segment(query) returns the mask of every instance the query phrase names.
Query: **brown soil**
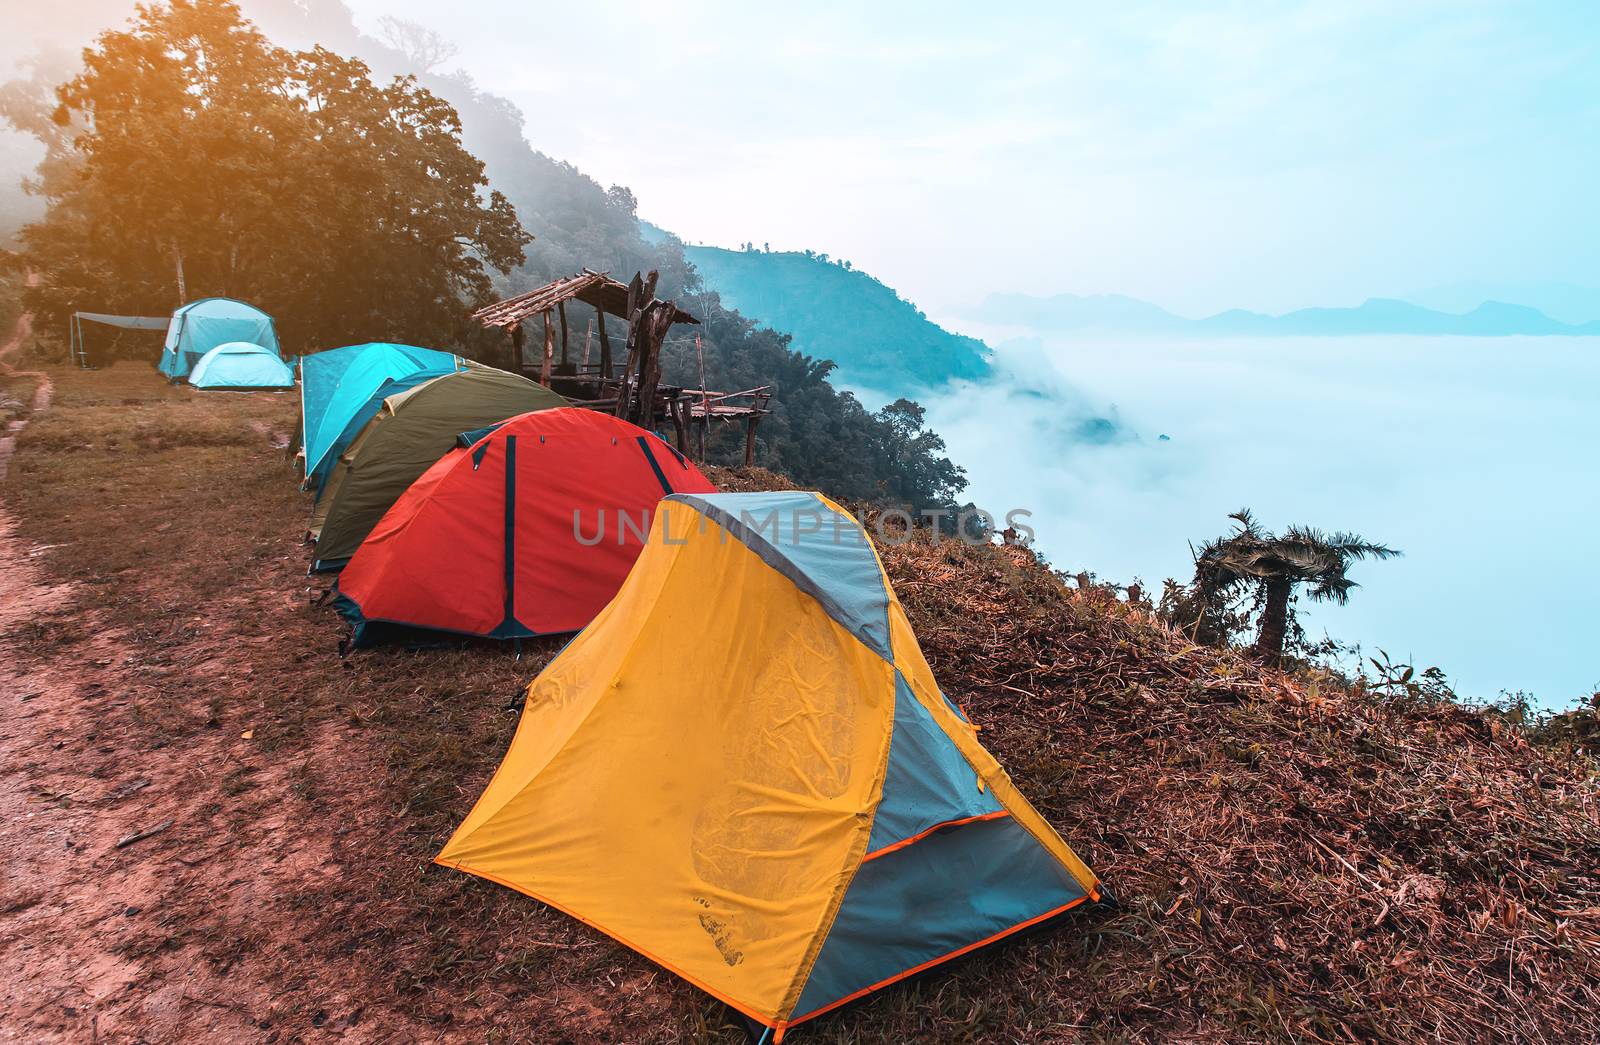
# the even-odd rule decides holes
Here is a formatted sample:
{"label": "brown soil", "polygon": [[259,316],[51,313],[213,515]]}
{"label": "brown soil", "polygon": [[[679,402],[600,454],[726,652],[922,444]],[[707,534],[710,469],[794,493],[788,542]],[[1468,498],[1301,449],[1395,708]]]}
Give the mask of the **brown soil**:
{"label": "brown soil", "polygon": [[[145,366],[53,371],[53,405],[28,424],[0,500],[0,710],[0,1029],[24,1041],[741,1041],[724,1008],[621,946],[522,896],[428,863],[497,765],[517,721],[512,698],[561,643],[390,647],[340,658],[341,624],[316,596],[297,537],[307,508],[281,447],[296,421],[294,396],[211,396],[168,387]],[[884,557],[944,687],[966,705],[1013,776],[1119,896],[1121,913],[1079,917],[1056,933],[990,951],[795,1032],[792,1041],[1369,1040],[1588,1040],[1600,974],[1600,824],[1592,762],[1532,751],[1518,733],[1451,706],[1396,705],[1328,679],[1291,678],[1188,643],[1104,590],[1071,591],[1024,551],[915,542]],[[760,488],[771,477],[717,473],[725,484]],[[119,839],[171,824],[119,849]]]}

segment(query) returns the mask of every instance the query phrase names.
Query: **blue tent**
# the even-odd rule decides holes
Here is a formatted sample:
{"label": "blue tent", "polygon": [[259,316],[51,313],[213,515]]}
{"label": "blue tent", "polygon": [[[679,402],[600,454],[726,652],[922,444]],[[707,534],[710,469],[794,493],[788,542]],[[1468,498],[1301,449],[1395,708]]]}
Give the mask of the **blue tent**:
{"label": "blue tent", "polygon": [[231,342],[241,342],[261,346],[276,357],[280,348],[271,316],[253,306],[229,298],[206,298],[187,304],[174,312],[169,322],[159,370],[175,382],[187,377],[201,358],[213,348]]}
{"label": "blue tent", "polygon": [[288,389],[294,386],[293,371],[273,351],[258,345],[245,342],[229,342],[211,349],[194,366],[188,377],[189,383],[198,389],[225,390]]}
{"label": "blue tent", "polygon": [[305,486],[316,485],[316,498],[321,499],[324,487],[343,453],[355,440],[366,426],[379,412],[388,398],[454,372],[449,370],[421,370],[401,377],[384,381],[365,402],[360,405],[345,424],[344,428],[331,438],[323,458],[315,472],[308,472]]}
{"label": "blue tent", "polygon": [[349,439],[340,440],[354,418],[365,411],[361,425],[376,412],[376,405],[366,409],[386,382],[425,372],[434,377],[466,368],[465,361],[449,353],[401,344],[371,343],[328,350],[300,358],[302,397],[302,445],[307,479],[326,474]]}

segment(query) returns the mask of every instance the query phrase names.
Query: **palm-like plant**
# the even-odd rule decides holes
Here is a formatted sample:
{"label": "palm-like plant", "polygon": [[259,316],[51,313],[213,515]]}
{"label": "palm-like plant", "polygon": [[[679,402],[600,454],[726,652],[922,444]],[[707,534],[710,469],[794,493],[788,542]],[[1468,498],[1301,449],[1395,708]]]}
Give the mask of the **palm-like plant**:
{"label": "palm-like plant", "polygon": [[1196,568],[1193,590],[1207,611],[1217,612],[1240,592],[1254,590],[1260,609],[1258,634],[1251,652],[1269,664],[1281,660],[1289,624],[1289,603],[1296,585],[1307,585],[1310,598],[1343,605],[1357,584],[1346,575],[1350,564],[1358,560],[1394,558],[1402,553],[1348,532],[1325,533],[1309,527],[1291,527],[1276,535],[1260,528],[1248,508],[1229,515],[1239,525],[1233,534],[1203,544],[1195,554]]}

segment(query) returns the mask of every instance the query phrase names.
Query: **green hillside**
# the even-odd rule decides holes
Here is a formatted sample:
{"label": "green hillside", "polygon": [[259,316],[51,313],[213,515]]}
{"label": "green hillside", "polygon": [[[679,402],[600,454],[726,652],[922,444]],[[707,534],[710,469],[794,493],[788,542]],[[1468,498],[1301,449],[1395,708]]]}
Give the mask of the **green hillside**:
{"label": "green hillside", "polygon": [[793,335],[791,347],[810,356],[834,361],[845,381],[892,389],[910,386],[936,387],[954,379],[983,377],[988,373],[988,351],[981,341],[945,331],[889,287],[864,272],[812,252],[737,251],[705,246],[684,246],[685,253],[710,288],[746,316]]}

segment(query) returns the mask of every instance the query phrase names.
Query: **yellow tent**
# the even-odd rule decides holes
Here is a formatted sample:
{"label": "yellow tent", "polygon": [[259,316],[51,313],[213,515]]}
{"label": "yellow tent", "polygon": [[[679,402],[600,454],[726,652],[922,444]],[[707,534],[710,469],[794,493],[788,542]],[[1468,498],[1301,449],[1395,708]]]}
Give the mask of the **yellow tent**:
{"label": "yellow tent", "polygon": [[645,550],[615,598],[530,686],[519,728],[500,769],[436,862],[501,883],[550,904],[623,942],[782,1036],[785,1028],[1101,896],[1096,878],[1014,787],[961,712],[940,692],[866,534],[849,514],[816,493],[672,494],[660,503]]}

